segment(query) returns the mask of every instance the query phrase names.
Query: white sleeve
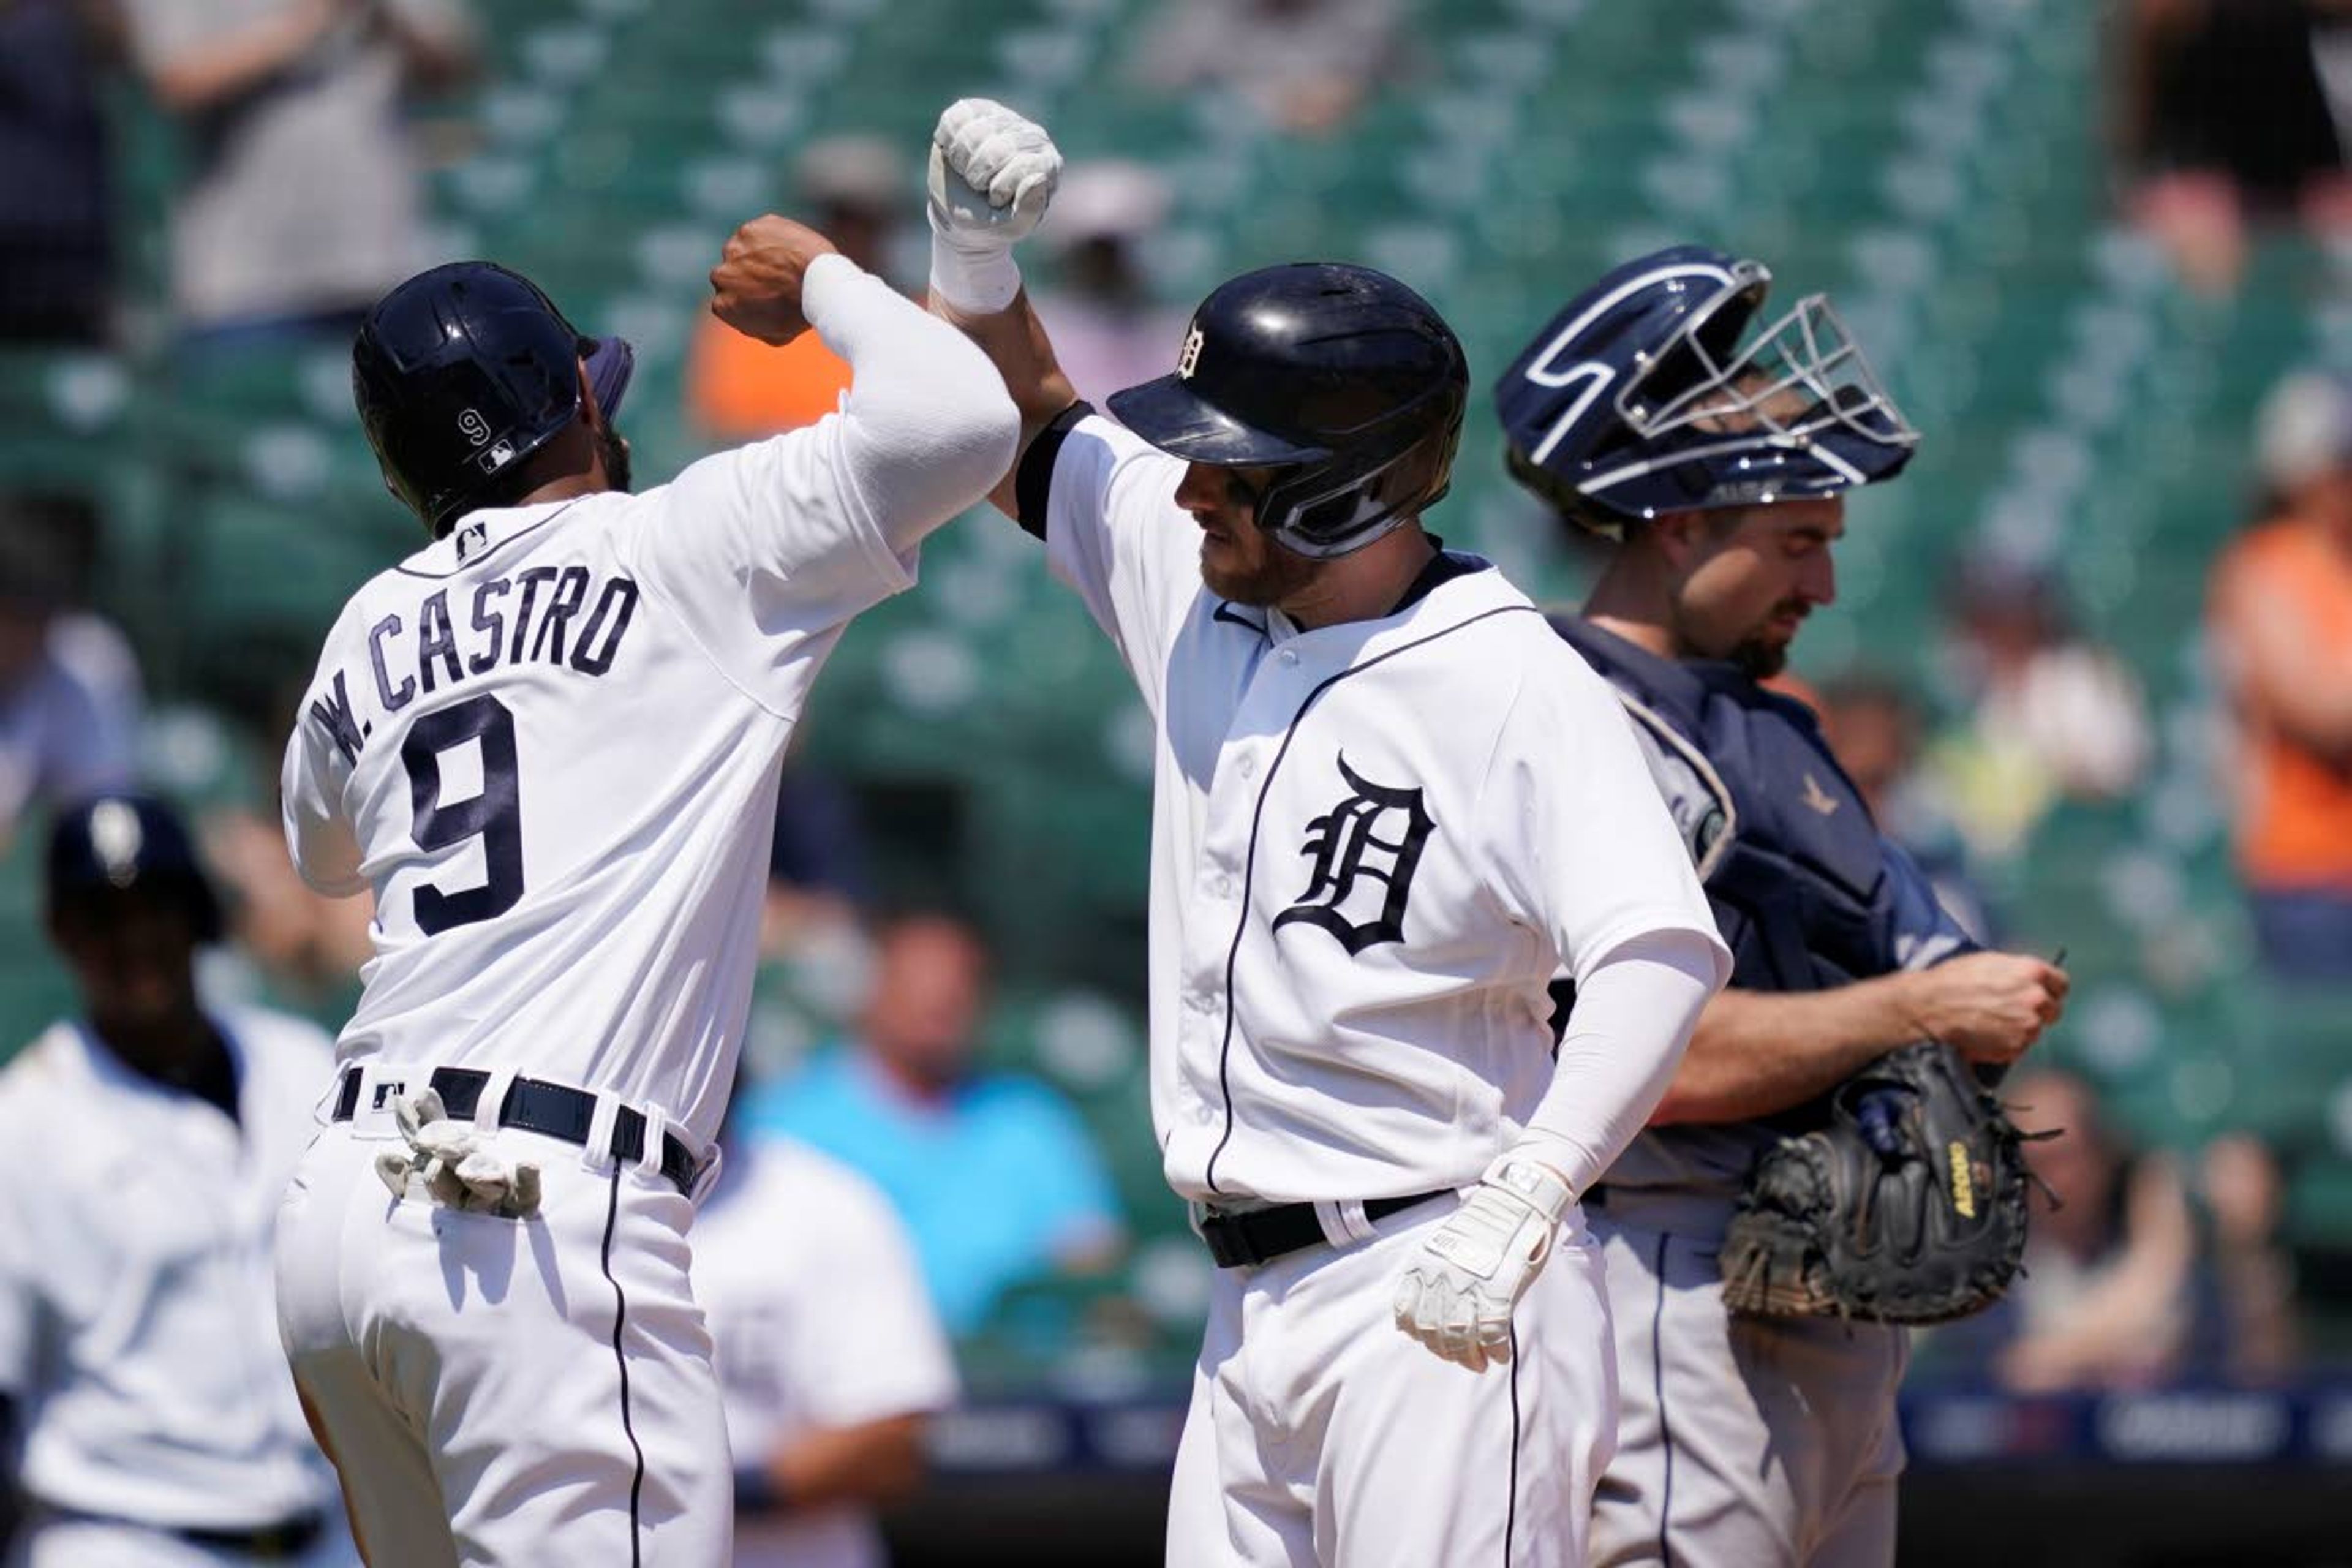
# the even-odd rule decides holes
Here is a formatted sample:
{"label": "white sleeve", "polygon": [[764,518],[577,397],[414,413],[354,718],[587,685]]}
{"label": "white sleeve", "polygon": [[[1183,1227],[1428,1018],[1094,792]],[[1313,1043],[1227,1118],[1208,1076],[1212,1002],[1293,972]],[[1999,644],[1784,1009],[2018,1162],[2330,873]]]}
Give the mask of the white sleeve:
{"label": "white sleeve", "polygon": [[1616,948],[1649,932],[1669,929],[1696,933],[1716,956],[1717,984],[1728,974],[1730,961],[1683,841],[1612,689],[1565,644],[1552,637],[1550,647],[1532,647],[1490,764],[1479,823],[1491,875],[1516,919],[1549,936],[1580,990]]}
{"label": "white sleeve", "polygon": [[638,572],[653,591],[681,608],[706,651],[733,680],[756,696],[772,689],[773,671],[794,661],[799,644],[912,584],[915,551],[925,535],[984,496],[1010,467],[1018,441],[1018,416],[993,365],[962,333],[841,257],[821,256],[808,269],[803,307],[821,340],[850,364],[853,381],[840,412],[803,428],[693,463],[662,493],[666,505],[646,509],[632,546]]}
{"label": "white sleeve", "polygon": [[[21,1399],[30,1392],[37,1371],[40,1309],[39,1273],[34,1263],[42,1255],[19,1183],[0,1184],[0,1233],[9,1237],[11,1245],[0,1249],[0,1396]],[[9,1107],[0,1106],[0,1124],[12,1146],[21,1147],[24,1132]]]}
{"label": "white sleeve", "polygon": [[324,896],[339,898],[355,896],[368,886],[361,872],[362,852],[342,803],[360,742],[341,662],[335,655],[344,622],[339,619],[310,687],[297,709],[280,773],[281,819],[292,864],[305,883]]}
{"label": "white sleeve", "polygon": [[[1173,499],[1187,466],[1108,419],[1087,413],[1065,428],[1055,427],[1034,445],[1021,479],[1023,525],[1045,538],[1050,571],[1078,592],[1095,621],[1110,637],[1155,712],[1158,709],[1166,653],[1200,594],[1200,526]],[[1043,486],[1032,486],[1032,461],[1051,467]]]}
{"label": "white sleeve", "polygon": [[887,1199],[861,1179],[842,1182],[829,1198],[840,1210],[829,1219],[823,1307],[795,1315],[807,1335],[790,1364],[810,1418],[819,1425],[839,1426],[943,1409],[957,1402],[959,1384],[952,1355],[906,1229]]}
{"label": "white sleeve", "polygon": [[1575,1002],[1556,1057],[1552,1083],[1526,1124],[1526,1137],[1538,1157],[1557,1169],[1580,1195],[1607,1171],[1653,1114],[1672,1082],[1700,1015],[1723,981],[1718,945],[1695,931],[1662,929],[1621,943],[1579,984]]}

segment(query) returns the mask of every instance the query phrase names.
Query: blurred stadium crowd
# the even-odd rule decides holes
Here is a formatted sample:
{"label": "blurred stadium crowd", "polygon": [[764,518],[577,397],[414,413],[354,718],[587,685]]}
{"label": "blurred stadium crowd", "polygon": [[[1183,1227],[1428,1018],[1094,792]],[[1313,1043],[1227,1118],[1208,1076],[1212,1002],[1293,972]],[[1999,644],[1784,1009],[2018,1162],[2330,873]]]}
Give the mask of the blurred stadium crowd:
{"label": "blurred stadium crowd", "polygon": [[[41,846],[53,810],[94,790],[137,786],[177,803],[226,904],[230,939],[200,960],[205,996],[340,1022],[368,951],[365,910],[316,899],[287,867],[274,799],[277,757],[320,636],[351,588],[422,542],[376,476],[348,397],[349,331],[376,292],[431,259],[479,254],[540,279],[586,330],[626,334],[640,354],[628,431],[643,474],[829,410],[845,374],[812,337],[779,352],[731,336],[702,312],[705,275],[735,223],[768,207],[808,217],[870,268],[920,288],[919,153],[941,103],[982,92],[1043,117],[1074,163],[1048,228],[1042,309],[1080,392],[1096,398],[1170,364],[1191,302],[1235,269],[1311,255],[1368,261],[1409,280],[1456,323],[1482,381],[1564,297],[1622,257],[1685,238],[1765,259],[1790,290],[1828,289],[1924,438],[1908,481],[1854,499],[1837,606],[1807,627],[1793,675],[1888,830],[1931,865],[1956,914],[2011,946],[2066,952],[2075,1005],[2009,1093],[2024,1125],[2069,1128],[2033,1158],[2064,1206],[2039,1218],[2028,1278],[1998,1313],[1925,1337],[1916,1379],[2022,1393],[2298,1383],[2352,1350],[2352,5],[2303,0],[0,0],[0,1058],[83,1003],[44,929]],[[1141,1008],[1149,736],[1115,662],[1015,529],[974,515],[927,550],[922,586],[850,630],[787,773],[736,1138],[800,1140],[859,1170],[898,1209],[969,1395],[1126,1396],[1181,1388],[1209,1267],[1160,1179],[1143,1099]],[[1437,528],[1546,597],[1575,599],[1593,563],[1507,482],[1483,400]]]}

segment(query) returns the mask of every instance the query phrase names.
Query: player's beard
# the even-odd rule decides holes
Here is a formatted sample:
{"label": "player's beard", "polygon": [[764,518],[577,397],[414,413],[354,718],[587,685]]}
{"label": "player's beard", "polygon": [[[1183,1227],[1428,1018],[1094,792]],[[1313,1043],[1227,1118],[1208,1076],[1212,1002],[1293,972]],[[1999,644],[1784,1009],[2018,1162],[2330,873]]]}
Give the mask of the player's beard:
{"label": "player's beard", "polygon": [[1787,641],[1773,643],[1760,637],[1751,637],[1741,642],[1732,650],[1730,660],[1753,680],[1761,681],[1779,674],[1787,666],[1789,647]]}
{"label": "player's beard", "polygon": [[1232,542],[1229,553],[1245,558],[1241,565],[1230,568],[1211,565],[1204,547],[1201,563],[1202,578],[1211,591],[1230,603],[1255,607],[1276,606],[1294,597],[1314,579],[1319,563],[1284,548],[1247,522],[1224,530]]}
{"label": "player's beard", "polygon": [[[1768,625],[1767,628],[1744,638],[1730,651],[1729,659],[1753,680],[1762,681],[1780,673],[1785,668],[1797,627],[1781,634]],[[1801,602],[1795,601],[1774,607],[1773,616],[1793,616],[1799,627],[1808,609]]]}
{"label": "player's beard", "polygon": [[596,435],[604,468],[611,489],[625,493],[632,493],[631,449],[628,442],[610,425],[599,422]]}

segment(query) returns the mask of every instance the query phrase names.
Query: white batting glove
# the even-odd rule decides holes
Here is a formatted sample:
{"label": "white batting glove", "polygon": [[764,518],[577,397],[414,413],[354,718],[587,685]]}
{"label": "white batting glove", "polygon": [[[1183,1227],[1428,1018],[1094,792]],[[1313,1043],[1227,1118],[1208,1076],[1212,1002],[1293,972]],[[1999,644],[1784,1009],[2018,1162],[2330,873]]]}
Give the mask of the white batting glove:
{"label": "white batting glove", "polygon": [[929,156],[927,215],[934,235],[932,288],[949,305],[975,313],[992,313],[1007,308],[1021,285],[1011,247],[1034,229],[1045,215],[1061,174],[1062,157],[1043,127],[998,102],[978,98],[961,100],[944,110],[936,127]]}
{"label": "white batting glove", "polygon": [[1476,1372],[1509,1359],[1512,1310],[1550,1255],[1559,1220],[1574,1198],[1566,1182],[1545,1163],[1508,1152],[1487,1169],[1456,1211],[1432,1233],[1405,1271],[1393,1298],[1395,1325],[1439,1356]]}
{"label": "white batting glove", "polygon": [[396,1124],[406,1147],[405,1152],[387,1151],[376,1157],[376,1173],[394,1196],[405,1196],[412,1178],[420,1181],[433,1200],[453,1208],[521,1217],[537,1212],[541,1197],[541,1173],[535,1163],[506,1160],[484,1144],[479,1131],[470,1123],[449,1120],[439,1093],[429,1087],[414,1095],[395,1096],[393,1106]]}

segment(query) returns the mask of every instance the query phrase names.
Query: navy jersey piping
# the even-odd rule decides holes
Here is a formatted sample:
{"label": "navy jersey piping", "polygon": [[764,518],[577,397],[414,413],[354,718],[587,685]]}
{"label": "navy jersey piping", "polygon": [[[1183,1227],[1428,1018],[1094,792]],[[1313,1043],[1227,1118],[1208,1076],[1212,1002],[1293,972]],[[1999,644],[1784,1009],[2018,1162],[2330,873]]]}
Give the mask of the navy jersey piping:
{"label": "navy jersey piping", "polygon": [[1240,914],[1229,950],[1224,973],[1224,1017],[1219,1065],[1219,1082],[1224,1114],[1224,1129],[1205,1166],[1204,1180],[1211,1193],[1222,1193],[1215,1177],[1216,1165],[1230,1142],[1236,1126],[1228,1070],[1235,1022],[1234,982],[1239,951],[1248,931],[1256,849],[1265,805],[1299,724],[1325,692],[1345,679],[1498,615],[1519,613],[1539,614],[1532,605],[1502,605],[1433,632],[1328,677],[1307,695],[1286,725],[1282,743],[1265,772],[1254,809],[1244,863]]}
{"label": "navy jersey piping", "polygon": [[1670,1568],[1675,1561],[1671,1542],[1671,1515],[1675,1453],[1672,1429],[1667,1406],[1664,1360],[1663,1321],[1667,1297],[1665,1276],[1669,1237],[1662,1233],[1658,1236],[1654,1268],[1658,1288],[1650,1336],[1653,1364],[1654,1393],[1658,1413],[1663,1467],[1658,1519],[1658,1552],[1661,1564]]}
{"label": "navy jersey piping", "polygon": [[607,1216],[603,1242],[601,1268],[616,1299],[612,1342],[619,1379],[621,1424],[633,1455],[633,1468],[628,1504],[630,1540],[630,1563],[636,1568],[642,1563],[641,1500],[646,1470],[645,1457],[634,1428],[628,1364],[623,1344],[626,1315],[625,1293],[612,1269],[611,1258],[621,1175],[617,1161],[611,1171]]}
{"label": "navy jersey piping", "polygon": [[1503,1568],[1508,1568],[1513,1559],[1516,1527],[1517,1506],[1518,1499],[1522,1420],[1518,1379],[1524,1358],[1519,1354],[1515,1317],[1506,1324],[1510,1352],[1509,1397],[1512,1423],[1512,1431],[1503,1547]]}
{"label": "navy jersey piping", "polygon": [[[532,534],[553,521],[576,505],[578,498],[563,503],[555,510],[490,545],[479,555],[471,560],[460,560],[457,568],[447,573],[432,573],[414,570],[401,563],[394,563],[394,570],[401,574],[428,581],[447,581],[488,561],[509,544]],[[453,537],[457,530],[454,529],[445,538]]]}

